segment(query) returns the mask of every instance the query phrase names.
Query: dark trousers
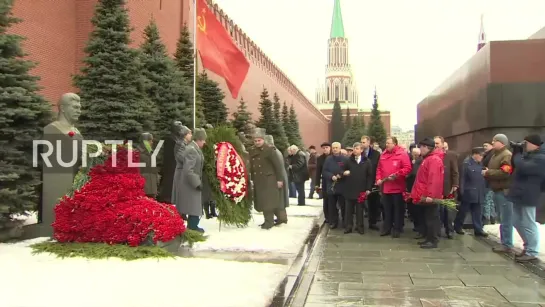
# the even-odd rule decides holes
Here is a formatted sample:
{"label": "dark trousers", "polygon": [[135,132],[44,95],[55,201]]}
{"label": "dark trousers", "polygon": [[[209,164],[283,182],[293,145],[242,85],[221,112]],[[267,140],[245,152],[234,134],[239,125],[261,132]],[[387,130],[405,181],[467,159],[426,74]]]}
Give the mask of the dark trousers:
{"label": "dark trousers", "polygon": [[405,211],[405,204],[403,198],[402,193],[395,193],[391,194],[382,194],[382,203],[384,207],[384,213],[383,232],[389,232],[393,229],[397,232],[401,232],[403,231]]}
{"label": "dark trousers", "polygon": [[304,188],[305,182],[295,182],[294,184],[296,189],[298,201],[298,205],[300,206],[304,206],[305,204],[305,186]]}
{"label": "dark trousers", "polygon": [[315,190],[315,181],[314,176],[311,176],[310,181],[310,189],[308,197],[311,198],[313,198]]}
{"label": "dark trousers", "polygon": [[414,227],[419,234],[425,237],[426,231],[426,230],[425,207],[421,205],[416,204],[412,204],[413,208],[412,210],[413,214],[413,219]]}
{"label": "dark trousers", "polygon": [[425,237],[426,237],[426,241],[435,243],[439,240],[437,234],[439,233],[440,229],[439,206],[435,204],[424,204],[426,205],[421,205],[423,214],[424,220],[423,228]]}
{"label": "dark trousers", "polygon": [[457,213],[454,223],[454,230],[461,230],[467,214],[469,212],[471,213],[472,221],[473,228],[475,233],[483,233],[483,229],[481,217],[482,217],[482,203],[472,203],[462,202],[458,212]]}
{"label": "dark trousers", "polygon": [[380,194],[378,193],[371,193],[368,198],[367,201],[368,209],[367,207],[368,212],[368,216],[369,224],[372,225],[376,225],[377,222],[380,216],[381,212]]}
{"label": "dark trousers", "polygon": [[353,228],[354,212],[356,215],[356,228],[359,232],[364,230],[364,216],[363,203],[360,203],[356,200],[350,200],[346,199],[345,204],[344,226],[346,230],[352,230]]}
{"label": "dark trousers", "polygon": [[419,231],[420,226],[422,218],[419,215],[418,217],[419,214],[418,209],[419,211],[419,206],[415,205],[412,201],[408,201],[407,204],[407,210],[410,218],[413,222],[413,228],[418,231]]}
{"label": "dark trousers", "polygon": [[[447,207],[443,206],[439,206],[440,221],[445,230],[445,234],[449,234],[453,232],[453,226],[454,214],[450,213]],[[438,233],[439,235],[440,233],[440,228]]]}
{"label": "dark trousers", "polygon": [[324,196],[322,197],[323,203],[323,210],[325,222],[329,223],[329,207],[327,193],[323,193],[322,195]]}
{"label": "dark trousers", "polygon": [[295,185],[296,184],[291,181],[289,181],[288,189],[289,197],[290,198],[295,198],[297,197],[296,192],[297,190]]}
{"label": "dark trousers", "polygon": [[328,207],[329,217],[328,215],[329,224],[332,225],[337,226],[339,223],[339,209],[340,207],[341,215],[344,219],[345,215],[345,201],[343,196],[339,194],[329,194],[328,196],[327,194],[328,202]]}

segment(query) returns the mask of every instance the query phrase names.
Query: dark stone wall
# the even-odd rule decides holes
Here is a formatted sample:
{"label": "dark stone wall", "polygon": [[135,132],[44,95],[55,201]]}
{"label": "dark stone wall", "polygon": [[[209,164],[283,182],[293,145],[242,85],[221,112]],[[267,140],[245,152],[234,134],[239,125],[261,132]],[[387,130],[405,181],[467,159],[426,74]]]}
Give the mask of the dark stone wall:
{"label": "dark stone wall", "polygon": [[[443,136],[448,143],[450,148],[460,154],[460,162],[467,156],[473,147],[480,146],[486,141],[490,141],[495,134],[500,133],[507,135],[510,140],[520,141],[530,133],[545,135],[545,55],[545,40],[534,40],[530,41],[494,42],[488,45],[471,58],[429,96],[418,105],[418,122],[415,128],[415,136],[416,140],[437,135]],[[542,206],[538,210],[538,221],[545,223],[545,194]]]}

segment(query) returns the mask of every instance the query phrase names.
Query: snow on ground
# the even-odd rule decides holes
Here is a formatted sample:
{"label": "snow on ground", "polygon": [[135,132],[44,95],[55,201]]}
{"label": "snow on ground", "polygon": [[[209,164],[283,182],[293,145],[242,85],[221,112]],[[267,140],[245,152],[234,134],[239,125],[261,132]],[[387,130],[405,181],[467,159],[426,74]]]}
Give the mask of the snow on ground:
{"label": "snow on ground", "polygon": [[0,244],[0,272],[9,278],[0,278],[1,307],[91,307],[104,306],[127,307],[150,307],[154,306],[167,307],[189,306],[210,307],[263,307],[269,304],[279,283],[284,279],[289,267],[284,265],[261,263],[227,261],[215,259],[183,258],[163,260],[152,260],[124,261],[112,258],[107,260],[89,260],[78,258],[59,259],[52,255],[42,254],[32,256],[28,245],[44,240],[44,237],[15,244]]}
{"label": "snow on ground", "polygon": [[294,254],[298,253],[308,236],[317,218],[309,217],[292,217],[288,211],[288,223],[280,225],[268,230],[261,229],[259,225],[263,223],[263,216],[259,214],[254,215],[247,228],[238,228],[235,226],[228,226],[222,225],[221,230],[219,228],[219,222],[215,219],[202,219],[199,226],[205,229],[208,239],[204,242],[196,243],[193,248],[194,251],[211,251],[234,252],[268,253],[281,254]]}
{"label": "snow on ground", "polygon": [[[539,257],[541,261],[545,262],[545,224],[535,223],[538,225],[539,233],[539,240],[540,238],[539,247],[540,253]],[[500,233],[499,228],[500,224],[493,225],[485,225],[484,228],[485,232],[489,233],[495,241],[500,242]],[[523,249],[523,241],[515,228],[514,230],[514,244],[516,248]]]}

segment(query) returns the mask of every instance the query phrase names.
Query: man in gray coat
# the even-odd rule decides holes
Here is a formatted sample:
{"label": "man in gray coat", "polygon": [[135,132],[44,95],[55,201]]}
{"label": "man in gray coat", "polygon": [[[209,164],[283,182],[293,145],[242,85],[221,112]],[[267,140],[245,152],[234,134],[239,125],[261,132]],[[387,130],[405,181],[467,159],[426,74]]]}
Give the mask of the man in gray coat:
{"label": "man in gray coat", "polygon": [[183,155],[183,166],[181,174],[181,180],[179,188],[180,192],[183,196],[180,202],[179,210],[182,214],[186,214],[188,218],[187,228],[201,232],[205,231],[198,226],[201,217],[203,213],[203,209],[202,198],[204,157],[201,149],[204,145],[206,141],[206,131],[201,128],[196,128],[193,134],[193,141],[189,144],[187,146]]}
{"label": "man in gray coat", "polygon": [[173,156],[175,160],[176,166],[172,178],[172,184],[171,191],[170,202],[175,205],[179,213],[185,221],[188,218],[184,215],[181,210],[181,204],[183,200],[184,196],[181,189],[181,185],[184,155],[187,145],[191,143],[192,139],[192,132],[188,127],[183,125],[180,121],[175,121],[172,131],[172,138],[174,142],[173,151]]}
{"label": "man in gray coat", "polygon": [[[288,180],[287,173],[285,167],[283,169],[284,185],[283,189],[284,195],[283,200],[283,204],[285,208],[289,206],[289,197],[288,184]],[[265,144],[269,145],[274,146],[274,139],[272,135],[266,135],[265,138]],[[276,155],[278,160],[280,164],[284,165],[284,159],[282,154],[279,150],[275,148]],[[276,224],[280,223],[276,220]]]}

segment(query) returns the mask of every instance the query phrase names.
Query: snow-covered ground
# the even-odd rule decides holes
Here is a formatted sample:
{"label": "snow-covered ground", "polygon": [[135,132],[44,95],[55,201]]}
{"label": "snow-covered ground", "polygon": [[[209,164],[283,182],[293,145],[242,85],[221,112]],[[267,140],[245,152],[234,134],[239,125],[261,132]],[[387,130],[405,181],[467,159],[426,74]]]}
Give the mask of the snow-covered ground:
{"label": "snow-covered ground", "polygon": [[225,261],[216,259],[182,258],[163,260],[154,260],[124,261],[115,259],[101,260],[88,260],[80,258],[59,259],[52,255],[42,254],[33,256],[28,245],[44,239],[40,238],[15,244],[0,244],[0,271],[4,278],[0,278],[0,307],[93,307],[104,306],[127,307],[171,307],[188,306],[211,307],[263,307],[269,304],[279,283],[283,280],[289,268],[285,265],[262,263]]}
{"label": "snow-covered ground", "polygon": [[[545,224],[541,224],[535,223],[538,225],[539,233],[539,237],[540,241],[539,246],[540,253],[539,258],[541,261],[545,262]],[[500,242],[500,238],[499,223],[494,225],[488,225],[484,226],[485,232],[489,233],[495,241]],[[523,241],[515,228],[514,231],[514,243],[515,247],[522,250],[523,246]]]}

